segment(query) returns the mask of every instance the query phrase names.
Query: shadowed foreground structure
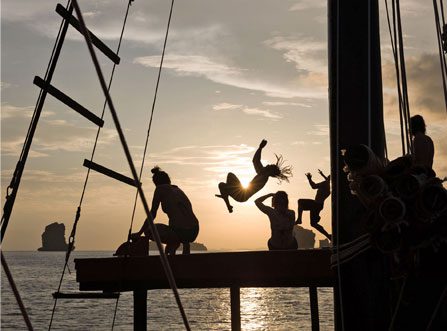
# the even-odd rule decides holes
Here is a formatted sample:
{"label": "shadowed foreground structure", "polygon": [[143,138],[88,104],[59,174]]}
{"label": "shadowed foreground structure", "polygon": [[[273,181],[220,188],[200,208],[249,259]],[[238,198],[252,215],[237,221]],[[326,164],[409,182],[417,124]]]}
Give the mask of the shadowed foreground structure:
{"label": "shadowed foreground structure", "polygon": [[[309,287],[312,319],[312,331],[319,330],[318,311],[317,287],[333,287],[335,280],[334,274],[330,268],[330,250],[298,250],[294,251],[268,251],[196,254],[169,256],[168,260],[175,276],[178,288],[230,288],[232,330],[240,330],[240,304],[239,291],[241,287]],[[125,257],[107,258],[75,259],[77,278],[81,291],[102,291],[107,292],[134,291],[134,330],[146,330],[147,290],[169,288],[160,260],[159,256],[148,256],[146,257]]]}

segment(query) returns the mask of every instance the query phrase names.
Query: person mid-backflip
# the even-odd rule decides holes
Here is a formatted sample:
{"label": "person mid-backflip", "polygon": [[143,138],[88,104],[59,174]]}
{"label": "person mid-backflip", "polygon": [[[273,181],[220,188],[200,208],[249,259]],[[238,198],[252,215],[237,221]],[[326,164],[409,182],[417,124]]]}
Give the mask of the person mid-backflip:
{"label": "person mid-backflip", "polygon": [[306,176],[312,189],[316,189],[317,191],[316,195],[314,200],[308,199],[298,199],[298,216],[295,224],[302,224],[302,215],[303,211],[308,210],[310,211],[310,222],[312,227],[313,227],[325,236],[331,241],[331,235],[319,224],[320,218],[319,214],[323,208],[325,199],[330,196],[330,176],[325,176],[321,170],[318,170],[319,174],[324,178],[324,181],[319,183],[315,183],[312,179],[311,173],[306,173]]}
{"label": "person mid-backflip", "polygon": [[276,156],[277,160],[276,164],[271,164],[263,166],[261,162],[261,154],[262,150],[267,144],[267,140],[262,140],[253,158],[253,163],[256,173],[257,173],[245,189],[236,175],[230,172],[227,176],[226,182],[222,182],[218,184],[220,194],[216,194],[217,197],[222,198],[225,202],[229,212],[232,213],[233,209],[229,202],[229,197],[230,197],[239,202],[244,202],[264,187],[270,177],[275,177],[281,181],[284,180],[288,181],[288,177],[292,175],[291,166],[283,166],[284,162],[282,156]]}

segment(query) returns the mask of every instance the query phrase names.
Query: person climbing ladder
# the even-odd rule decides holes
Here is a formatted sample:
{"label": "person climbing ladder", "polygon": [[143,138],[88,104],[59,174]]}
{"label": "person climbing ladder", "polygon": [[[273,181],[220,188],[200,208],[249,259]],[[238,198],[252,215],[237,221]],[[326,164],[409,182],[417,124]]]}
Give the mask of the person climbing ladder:
{"label": "person climbing ladder", "polygon": [[312,227],[313,227],[325,236],[331,241],[331,236],[319,223],[321,218],[319,215],[324,206],[324,202],[326,198],[330,196],[330,175],[326,177],[320,169],[318,170],[319,173],[325,180],[319,183],[315,183],[312,179],[311,173],[307,173],[305,174],[307,178],[312,189],[316,189],[317,191],[316,195],[314,200],[308,199],[298,199],[298,216],[295,224],[301,224],[303,211],[310,210],[310,222]]}

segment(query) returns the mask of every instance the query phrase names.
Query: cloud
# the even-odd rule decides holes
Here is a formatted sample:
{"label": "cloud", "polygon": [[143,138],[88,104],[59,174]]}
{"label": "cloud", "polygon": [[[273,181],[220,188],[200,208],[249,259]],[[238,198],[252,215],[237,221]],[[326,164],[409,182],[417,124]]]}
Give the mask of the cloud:
{"label": "cloud", "polygon": [[245,108],[241,110],[248,115],[259,115],[267,118],[274,119],[279,119],[283,118],[283,116],[278,114],[273,113],[270,111],[257,108]]}
{"label": "cloud", "polygon": [[213,173],[212,178],[216,178],[216,173],[223,179],[228,171],[228,169],[242,175],[248,174],[253,175],[252,157],[256,148],[242,144],[240,145],[221,145],[199,146],[195,145],[178,147],[165,151],[151,154],[151,159],[154,164],[191,166],[200,167],[207,172]]}
{"label": "cloud", "polygon": [[220,103],[218,104],[217,104],[212,107],[214,111],[215,110],[230,110],[239,109],[243,107],[242,105],[234,104],[224,103]]}
{"label": "cloud", "polygon": [[301,1],[293,5],[289,8],[289,11],[301,11],[316,8],[323,8],[327,6],[327,1],[323,0],[301,0]]}
{"label": "cloud", "polygon": [[276,120],[283,118],[283,116],[279,114],[274,113],[267,109],[262,109],[250,107],[246,107],[242,105],[236,104],[224,103],[220,103],[213,106],[213,109],[218,111],[225,110],[239,110],[248,115],[262,116],[263,117],[271,119]]}
{"label": "cloud", "polygon": [[269,106],[297,106],[307,108],[311,108],[312,106],[308,104],[302,103],[292,102],[274,101],[264,101],[262,104]]}
{"label": "cloud", "polygon": [[[442,84],[442,80],[438,54],[423,54],[416,56],[408,57],[406,61],[406,65],[410,110],[412,114],[420,113],[429,120],[436,121],[445,118],[445,106]],[[394,63],[388,62],[383,65],[384,105],[387,112],[398,112],[397,96]]]}
{"label": "cloud", "polygon": [[315,72],[327,73],[327,42],[313,40],[312,38],[304,38],[296,39],[296,37],[285,37],[277,36],[264,42],[264,44],[276,50],[284,51],[283,57],[287,62],[294,63],[297,70],[302,71],[306,73]]}
{"label": "cloud", "polygon": [[[95,127],[81,127],[62,119],[52,119],[55,113],[50,111],[46,111],[42,113],[39,125],[39,134],[34,137],[33,143],[33,147],[30,153],[30,157],[47,157],[51,151],[65,151],[69,152],[90,151],[93,145],[97,130]],[[8,104],[2,104],[2,111],[1,116],[5,126],[5,132],[2,137],[1,148],[1,154],[4,156],[15,156],[19,155],[24,143],[24,132],[20,131],[11,131],[6,133],[7,128],[13,130],[15,126],[25,127],[32,116],[34,108],[30,106],[20,107]],[[102,128],[98,143],[100,146],[112,144],[117,138],[117,133],[114,129]]]}
{"label": "cloud", "polygon": [[0,82],[0,89],[2,90],[8,88],[12,86],[12,84],[5,82]]}
{"label": "cloud", "polygon": [[[171,70],[179,76],[191,76],[204,78],[216,83],[254,91],[258,91],[272,97],[287,98],[301,97],[308,98],[327,98],[327,92],[305,87],[301,88],[296,87],[292,89],[288,87],[282,86],[266,81],[250,77],[251,72],[245,69],[240,68],[224,63],[219,62],[203,55],[189,55],[171,54],[166,56],[163,65],[165,69]],[[144,66],[152,68],[158,68],[159,64],[159,56],[136,57],[133,62]]]}
{"label": "cloud", "polygon": [[310,131],[307,132],[308,135],[321,136],[329,136],[329,128],[328,124],[314,124],[314,130]]}
{"label": "cloud", "polygon": [[[4,120],[18,118],[24,118],[28,119],[31,118],[34,110],[34,106],[24,106],[22,107],[11,105],[7,103],[2,103],[1,108],[1,119]],[[54,113],[50,111],[46,111],[42,112],[41,117],[44,118],[49,116],[54,115]]]}

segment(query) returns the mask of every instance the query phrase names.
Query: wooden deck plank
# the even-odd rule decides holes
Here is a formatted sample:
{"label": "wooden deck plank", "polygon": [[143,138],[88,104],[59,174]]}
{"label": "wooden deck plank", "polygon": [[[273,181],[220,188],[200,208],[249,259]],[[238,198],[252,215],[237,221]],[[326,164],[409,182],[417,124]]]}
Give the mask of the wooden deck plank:
{"label": "wooden deck plank", "polygon": [[[179,288],[194,288],[253,287],[333,287],[335,280],[334,272],[330,269],[330,259],[331,251],[327,249],[315,249],[311,250],[283,251],[263,251],[211,253],[170,256],[168,258]],[[127,291],[133,291],[137,289],[163,289],[169,287],[158,256],[149,256],[145,257],[120,257],[75,259],[77,280],[80,284],[80,290]]]}

